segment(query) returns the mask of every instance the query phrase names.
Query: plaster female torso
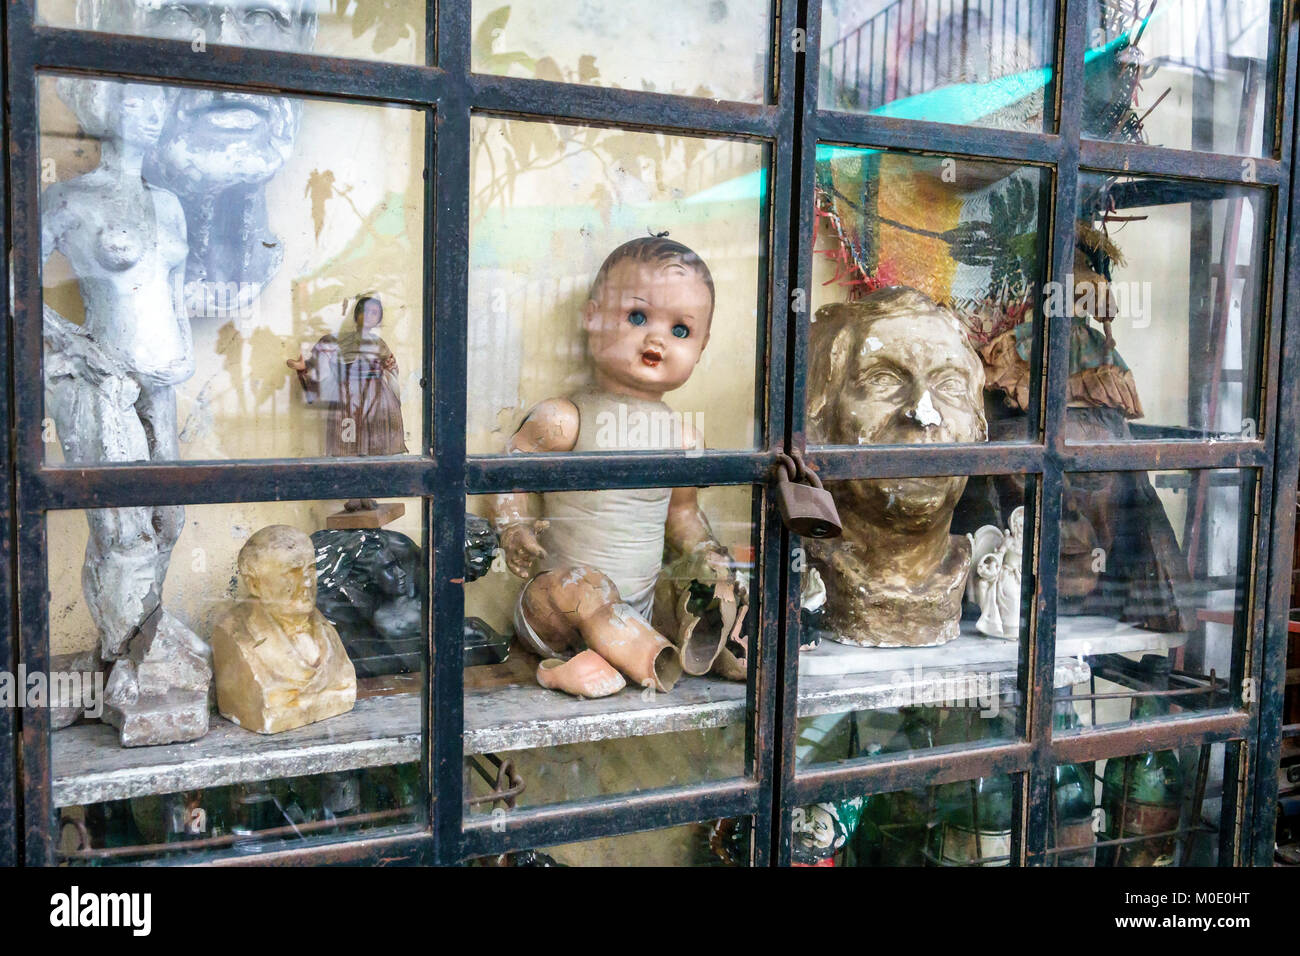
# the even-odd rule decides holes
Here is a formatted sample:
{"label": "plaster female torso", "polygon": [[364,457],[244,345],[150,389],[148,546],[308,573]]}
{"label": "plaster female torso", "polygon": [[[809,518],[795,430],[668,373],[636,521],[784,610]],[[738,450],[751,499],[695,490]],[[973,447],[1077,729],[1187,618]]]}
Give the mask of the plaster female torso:
{"label": "plaster female torso", "polygon": [[182,279],[187,253],[184,214],[175,195],[123,174],[123,170],[102,166],[88,175],[50,187],[43,202],[43,253],[61,252],[76,274],[85,309],[85,321],[79,332],[124,368],[143,389],[170,387],[188,379],[194,372],[194,354],[188,317],[183,312]]}
{"label": "plaster female torso", "polygon": [[[90,80],[60,80],[59,94],[71,105],[86,133],[100,141],[100,164],[93,172],[49,187],[41,197],[42,258],[60,252],[76,275],[83,302],[85,321],[79,326],[45,306],[44,319],[46,407],[55,424],[67,462],[175,460],[178,456],[175,386],[194,374],[194,349],[184,301],[184,269],[188,251],[184,213],[175,195],[143,181],[143,156],[158,139],[166,113],[166,93],[159,87]],[[99,633],[101,657],[110,662],[123,658],[142,625],[158,609],[171,552],[184,523],[183,507],[139,507],[87,510],[89,532],[82,587]],[[180,738],[160,708],[157,723],[125,717],[133,743],[163,743]],[[174,621],[175,638],[188,645],[193,635]],[[131,683],[129,674],[116,683]]]}

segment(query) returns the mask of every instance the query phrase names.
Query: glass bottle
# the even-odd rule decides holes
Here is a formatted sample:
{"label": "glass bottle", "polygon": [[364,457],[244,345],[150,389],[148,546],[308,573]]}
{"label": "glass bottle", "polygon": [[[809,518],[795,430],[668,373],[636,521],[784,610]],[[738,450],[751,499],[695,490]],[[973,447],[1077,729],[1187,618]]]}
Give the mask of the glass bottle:
{"label": "glass bottle", "polygon": [[[1183,795],[1183,774],[1175,751],[1165,750],[1109,759],[1104,773],[1101,803],[1105,816],[1105,826],[1101,835],[1102,841],[1161,833],[1170,835],[1132,843],[1098,847],[1098,865],[1127,867],[1174,866],[1178,829]],[[1168,690],[1171,665],[1168,657],[1147,655],[1142,658],[1141,668],[1151,690]],[[1146,696],[1132,699],[1131,715],[1134,720],[1163,716],[1169,713],[1167,697]]]}
{"label": "glass bottle", "polygon": [[[926,858],[929,865],[948,866],[1009,866],[1014,816],[1014,792],[1011,778],[1003,773],[994,776],[943,784],[932,789],[934,806],[928,835]],[[986,714],[973,706],[952,711],[942,728],[938,743],[942,744],[1000,738],[1007,735],[1005,720],[998,714]]]}
{"label": "glass bottle", "polygon": [[[924,862],[925,835],[929,816],[929,787],[920,787],[915,789],[872,795],[866,799],[854,844],[854,854],[857,866],[921,866]],[[898,729],[880,749],[879,753],[897,753],[934,748],[941,711],[935,708],[904,707],[898,710],[902,719]]]}
{"label": "glass bottle", "polygon": [[[1053,824],[1053,848],[1082,847],[1087,849],[1056,855],[1054,861],[1057,866],[1080,867],[1096,866],[1095,838],[1093,827],[1094,794],[1093,765],[1088,763],[1061,763],[1054,767],[1052,820]],[[1053,719],[1054,734],[1079,729],[1080,722],[1071,700],[1058,700]],[[1069,687],[1058,690],[1059,696],[1069,696]]]}

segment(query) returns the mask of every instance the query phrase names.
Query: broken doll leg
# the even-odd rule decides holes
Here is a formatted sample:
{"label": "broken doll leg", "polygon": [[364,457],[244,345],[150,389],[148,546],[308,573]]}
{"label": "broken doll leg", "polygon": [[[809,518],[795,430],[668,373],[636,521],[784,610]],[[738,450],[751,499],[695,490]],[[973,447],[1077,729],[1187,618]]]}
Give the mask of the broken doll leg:
{"label": "broken doll leg", "polygon": [[519,606],[519,633],[535,650],[556,656],[572,646],[584,644],[639,686],[651,686],[662,692],[668,692],[682,673],[677,649],[621,598],[613,582],[602,572],[584,565],[546,571],[532,580],[522,594]]}

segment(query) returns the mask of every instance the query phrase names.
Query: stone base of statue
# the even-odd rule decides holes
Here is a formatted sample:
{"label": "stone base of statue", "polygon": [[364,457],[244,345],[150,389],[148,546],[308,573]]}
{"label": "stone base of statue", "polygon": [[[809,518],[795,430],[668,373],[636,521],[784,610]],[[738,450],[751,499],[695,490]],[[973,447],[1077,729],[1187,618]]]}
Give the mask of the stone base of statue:
{"label": "stone base of statue", "polygon": [[146,620],[129,644],[128,656],[114,663],[106,685],[103,720],[120,730],[120,743],[126,747],[166,744],[197,739],[207,733],[212,666],[210,648],[181,622],[159,606]]}
{"label": "stone base of statue", "polygon": [[51,680],[49,688],[50,729],[55,730],[69,726],[84,714],[93,711],[98,702],[96,696],[98,691],[97,678],[102,681],[102,667],[96,649],[74,654],[54,656],[50,662],[52,672],[63,676],[65,680]]}
{"label": "stone base of statue", "polygon": [[370,507],[358,508],[354,510],[344,509],[326,517],[326,529],[372,529],[381,528],[405,515],[405,505],[400,502],[379,502]]}

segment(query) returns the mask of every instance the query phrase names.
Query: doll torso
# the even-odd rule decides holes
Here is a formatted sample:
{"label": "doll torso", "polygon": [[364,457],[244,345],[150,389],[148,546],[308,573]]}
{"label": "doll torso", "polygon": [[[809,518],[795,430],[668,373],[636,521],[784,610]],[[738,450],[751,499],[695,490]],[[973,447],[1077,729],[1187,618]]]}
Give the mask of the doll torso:
{"label": "doll torso", "polygon": [[[603,572],[615,583],[624,601],[648,618],[653,600],[655,584],[662,566],[666,522],[671,489],[620,489],[593,491],[549,492],[542,495],[544,516],[550,523],[541,542],[548,554],[543,570],[586,564]],[[579,428],[574,452],[681,449],[681,419],[664,403],[588,389],[569,396],[579,413]]]}

